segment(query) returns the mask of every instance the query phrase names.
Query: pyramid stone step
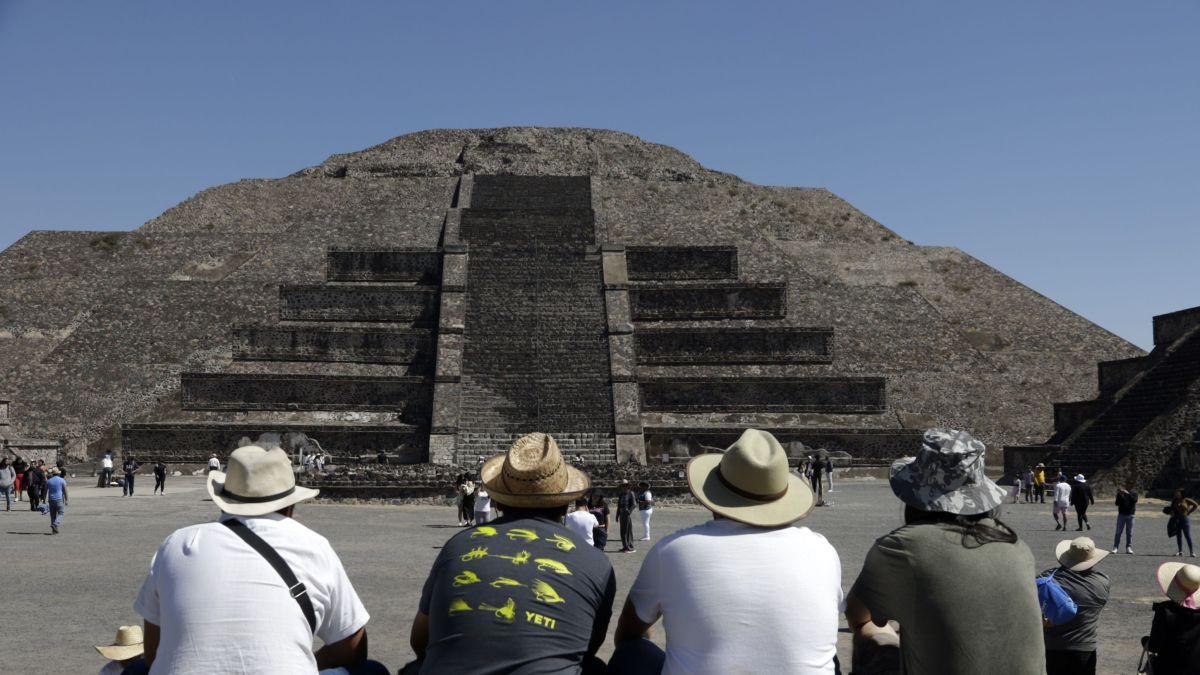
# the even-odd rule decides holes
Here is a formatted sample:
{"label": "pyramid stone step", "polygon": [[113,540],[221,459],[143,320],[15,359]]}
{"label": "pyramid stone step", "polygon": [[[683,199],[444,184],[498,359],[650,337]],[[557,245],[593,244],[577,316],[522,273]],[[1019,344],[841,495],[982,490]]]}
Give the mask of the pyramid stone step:
{"label": "pyramid stone step", "polygon": [[705,284],[642,286],[630,287],[629,294],[632,317],[635,321],[725,319],[783,319],[786,315],[787,287],[785,282],[755,283],[736,283],[716,282]]}
{"label": "pyramid stone step", "polygon": [[238,446],[241,439],[255,440],[263,433],[288,434],[302,434],[317,442],[322,450],[337,460],[365,455],[373,456],[385,451],[391,461],[402,463],[417,463],[427,461],[428,430],[424,427],[407,425],[371,426],[305,424],[260,422],[256,423],[181,423],[166,422],[150,424],[122,424],[122,449],[144,463],[160,460],[169,463],[204,463],[213,452],[224,458]]}
{"label": "pyramid stone step", "polygon": [[348,286],[295,285],[280,287],[280,316],[282,320],[309,321],[344,321],[412,323],[418,325],[431,325],[436,319],[438,291],[437,287],[421,286],[357,285]]}
{"label": "pyramid stone step", "polygon": [[885,379],[876,377],[775,378],[750,377],[738,378],[703,377],[645,378],[639,383],[642,410],[648,412],[800,412],[866,414],[886,412]]}
{"label": "pyramid stone step", "polygon": [[634,334],[638,363],[645,364],[764,363],[831,363],[833,356],[833,330],[828,328],[804,328],[782,327],[756,328],[723,328],[719,327],[671,328],[639,328]]}
{"label": "pyramid stone step", "polygon": [[739,271],[736,247],[728,246],[642,247],[633,246],[625,248],[629,280],[634,281],[669,280],[737,280]]}
{"label": "pyramid stone step", "polygon": [[423,423],[427,423],[433,385],[428,378],[409,376],[258,375],[215,373],[183,373],[181,377],[182,405],[184,410],[260,410],[397,411],[409,422],[424,415]]}
{"label": "pyramid stone step", "polygon": [[322,326],[235,326],[232,331],[234,359],[240,361],[291,361],[417,364],[421,373],[431,369],[434,356],[432,335],[428,330]]}
{"label": "pyramid stone step", "polygon": [[442,254],[436,249],[392,249],[370,250],[332,249],[327,252],[327,280],[338,282],[399,282],[408,281],[429,284],[437,283],[441,275]]}

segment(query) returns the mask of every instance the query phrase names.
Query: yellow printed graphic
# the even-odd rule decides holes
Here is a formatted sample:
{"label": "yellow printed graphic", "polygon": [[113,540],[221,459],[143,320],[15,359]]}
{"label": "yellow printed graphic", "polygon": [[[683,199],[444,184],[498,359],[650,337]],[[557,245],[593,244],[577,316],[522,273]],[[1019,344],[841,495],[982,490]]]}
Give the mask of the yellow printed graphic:
{"label": "yellow printed graphic", "polygon": [[531,530],[518,528],[519,529],[513,529],[507,532],[507,537],[511,540],[529,542],[535,541],[539,538],[536,533]]}
{"label": "yellow printed graphic", "polygon": [[557,574],[564,575],[571,575],[570,570],[563,563],[547,558],[539,558],[534,560],[539,571],[551,571]]}
{"label": "yellow printed graphic", "polygon": [[541,602],[548,604],[565,603],[565,601],[551,585],[539,579],[533,582],[531,589],[536,599]]}
{"label": "yellow printed graphic", "polygon": [[481,580],[473,571],[465,570],[453,578],[453,587],[459,587],[476,583],[479,583]]}
{"label": "yellow printed graphic", "polygon": [[499,577],[488,584],[493,588],[497,588],[516,586],[525,586],[522,583],[513,579],[505,577]]}
{"label": "yellow printed graphic", "polygon": [[451,600],[448,611],[449,616],[453,616],[474,610],[463,598],[457,597]]}
{"label": "yellow printed graphic", "polygon": [[[531,554],[527,551],[522,551],[514,556],[510,556],[498,554],[494,555],[493,557],[506,559],[511,561],[515,565],[522,565],[527,563],[531,559]],[[485,548],[484,555],[487,555]]]}
{"label": "yellow printed graphic", "polygon": [[497,530],[491,526],[477,526],[470,536],[470,538],[481,537],[492,537],[497,535]]}
{"label": "yellow printed graphic", "polygon": [[504,606],[500,607],[493,606],[482,602],[478,607],[479,610],[488,610],[493,612],[496,619],[504,623],[511,624],[515,618],[515,609],[516,603],[510,596]]}
{"label": "yellow printed graphic", "polygon": [[525,611],[525,618],[528,623],[532,623],[536,625],[542,626],[552,630],[556,630],[556,620],[552,618],[530,611]]}
{"label": "yellow printed graphic", "polygon": [[467,553],[460,556],[460,561],[467,562],[483,558],[488,557],[488,549],[485,547],[476,547]]}
{"label": "yellow printed graphic", "polygon": [[552,542],[556,548],[567,553],[577,547],[575,543],[565,536],[560,534],[557,534],[549,538],[546,541]]}

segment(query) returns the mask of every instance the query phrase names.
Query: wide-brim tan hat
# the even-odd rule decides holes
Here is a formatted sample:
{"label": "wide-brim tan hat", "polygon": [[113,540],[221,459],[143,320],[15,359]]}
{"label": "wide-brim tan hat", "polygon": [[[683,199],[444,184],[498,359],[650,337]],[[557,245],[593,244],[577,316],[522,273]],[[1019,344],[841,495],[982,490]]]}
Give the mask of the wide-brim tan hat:
{"label": "wide-brim tan hat", "polygon": [[142,655],[144,651],[144,640],[142,627],[137,625],[119,626],[113,645],[96,645],[95,649],[105,658],[111,661],[124,661]]}
{"label": "wide-brim tan hat", "polygon": [[1159,585],[1165,595],[1179,605],[1196,609],[1200,609],[1200,566],[1177,562],[1170,562],[1162,564],[1158,569],[1157,576]]}
{"label": "wide-brim tan hat", "polygon": [[214,502],[225,513],[240,516],[259,516],[274,512],[302,501],[316,497],[319,490],[297,486],[290,458],[281,448],[275,447],[268,449],[254,444],[235,449],[229,458],[226,472],[213,471],[208,474],[207,489]]}
{"label": "wide-brim tan hat", "polygon": [[770,528],[788,525],[808,515],[815,505],[815,498],[811,488],[803,479],[789,470],[786,452],[771,433],[747,428],[734,444],[721,453],[709,453],[696,456],[689,461],[686,472],[689,488],[698,501],[711,511],[726,518],[757,527]]}
{"label": "wide-brim tan hat", "polygon": [[1079,537],[1074,539],[1061,541],[1056,546],[1055,552],[1056,558],[1060,565],[1068,570],[1078,572],[1090,569],[1109,555],[1109,551],[1098,548],[1093,540],[1087,537]]}
{"label": "wide-brim tan hat", "polygon": [[556,442],[551,436],[543,433],[531,433],[516,440],[508,451],[489,458],[480,469],[480,476],[492,500],[502,505],[519,508],[550,508],[569,504],[586,493],[591,487],[590,477],[566,463]]}

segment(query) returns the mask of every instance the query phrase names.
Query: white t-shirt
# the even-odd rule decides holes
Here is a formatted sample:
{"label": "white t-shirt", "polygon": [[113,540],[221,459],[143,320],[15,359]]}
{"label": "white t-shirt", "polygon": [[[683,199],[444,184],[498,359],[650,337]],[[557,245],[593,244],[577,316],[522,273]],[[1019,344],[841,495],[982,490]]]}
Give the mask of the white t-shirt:
{"label": "white t-shirt", "polygon": [[220,463],[219,458],[213,457],[209,459],[208,465],[210,469],[219,470],[220,468]]}
{"label": "white t-shirt", "polygon": [[113,469],[113,461],[110,455],[105,455],[102,459],[102,468],[107,469]]}
{"label": "white t-shirt", "polygon": [[755,528],[728,519],[718,519],[668,535],[650,550],[628,595],[641,621],[652,624],[661,614],[668,643],[663,675],[691,673],[834,673],[839,616],[845,607],[838,553],[822,536],[806,528],[788,527],[771,530]]}
{"label": "white t-shirt", "polygon": [[[264,558],[224,525],[213,522],[183,528],[168,536],[154,557],[133,608],[145,619],[161,628],[160,642],[151,673],[198,674],[229,672],[297,674],[316,674],[312,635],[302,610],[287,590],[282,579]],[[275,513],[266,516],[240,519],[279,553],[306,587],[317,617],[317,636],[327,644],[342,640],[364,627],[370,617],[346,575],[342,563],[325,538],[292,519]]]}
{"label": "white t-shirt", "polygon": [[568,513],[565,519],[565,525],[570,530],[586,541],[590,545],[594,545],[593,528],[599,526],[598,521],[594,514],[587,511],[583,511],[575,510]]}
{"label": "white t-shirt", "polygon": [[491,502],[490,497],[486,490],[481,486],[476,493],[476,498],[474,504],[474,511],[484,513],[490,512],[491,508]]}
{"label": "white t-shirt", "polygon": [[1068,506],[1070,502],[1071,486],[1065,482],[1060,482],[1055,484],[1054,489],[1054,503],[1059,506]]}
{"label": "white t-shirt", "polygon": [[[645,510],[653,510],[653,497],[650,491],[646,490],[641,493],[638,497],[639,500],[649,503],[649,508],[644,509]],[[639,510],[643,510],[641,509],[641,505],[639,503]]]}

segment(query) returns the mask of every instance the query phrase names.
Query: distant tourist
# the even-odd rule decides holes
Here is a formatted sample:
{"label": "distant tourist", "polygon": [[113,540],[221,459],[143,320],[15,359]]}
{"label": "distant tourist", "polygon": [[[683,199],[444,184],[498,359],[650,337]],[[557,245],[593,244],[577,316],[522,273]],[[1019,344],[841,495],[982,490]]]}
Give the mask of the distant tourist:
{"label": "distant tourist", "polygon": [[13,485],[17,501],[19,502],[23,501],[23,494],[27,488],[27,484],[25,481],[25,475],[29,467],[29,465],[24,458],[19,455],[15,455],[12,465],[15,477]]}
{"label": "distant tourist", "polygon": [[1035,468],[1033,475],[1033,481],[1035,492],[1035,498],[1040,503],[1045,503],[1046,482],[1045,471],[1045,467],[1044,463],[1038,463]]}
{"label": "distant tourist", "polygon": [[26,491],[28,495],[31,511],[45,511],[45,507],[42,504],[45,493],[47,476],[44,467],[44,460],[40,460],[35,464],[30,466],[27,470],[25,474]]}
{"label": "distant tourist", "polygon": [[1122,532],[1124,532],[1126,545],[1126,554],[1133,554],[1132,544],[1134,524],[1138,494],[1126,486],[1119,489],[1115,498],[1115,503],[1118,513],[1112,553],[1118,552]]}
{"label": "distant tourist", "polygon": [[459,518],[460,526],[469,526],[473,524],[474,514],[475,485],[468,474],[463,474],[459,479],[458,487],[459,497]]}
{"label": "distant tourist", "polygon": [[823,483],[822,479],[824,470],[824,465],[821,458],[817,457],[812,460],[810,467],[811,468],[810,485],[816,499],[816,506],[824,506]]}
{"label": "distant tourist", "polygon": [[618,506],[617,515],[622,543],[621,553],[635,552],[633,541],[633,527],[632,523],[633,513],[637,507],[636,497],[628,480],[622,480],[620,488],[621,492],[618,498]]}
{"label": "distant tourist", "polygon": [[[234,673],[315,673],[319,669],[343,667],[353,674],[389,672],[381,665],[367,661],[366,625],[370,618],[329,541],[292,518],[295,505],[318,495],[318,491],[296,485],[291,460],[282,449],[250,445],[235,449],[229,458],[228,474],[214,471],[206,479],[209,496],[223,513],[218,521],[181,528],[167,537],[156,553],[133,608],[145,619],[145,660],[154,672],[181,674]],[[325,645],[313,653],[314,635]]]}
{"label": "distant tourist", "polygon": [[149,672],[142,657],[144,649],[143,628],[137,625],[119,626],[114,643],[107,645],[95,645],[97,652],[109,662],[99,671],[99,675],[138,675]]}
{"label": "distant tourist", "polygon": [[475,524],[486,524],[492,520],[492,506],[490,496],[481,482],[476,489],[473,507]]}
{"label": "distant tourist", "polygon": [[1097,548],[1093,540],[1085,536],[1063,541],[1056,546],[1055,555],[1060,566],[1043,571],[1039,578],[1051,576],[1075,603],[1077,608],[1074,618],[1062,624],[1045,626],[1044,631],[1047,673],[1051,675],[1094,675],[1097,667],[1097,634],[1101,612],[1109,600],[1111,582],[1105,574],[1094,567],[1110,553]]}
{"label": "distant tourist", "polygon": [[1181,563],[1165,563],[1158,568],[1157,576],[1159,587],[1169,600],[1153,604],[1154,617],[1146,648],[1151,656],[1150,661],[1153,675],[1194,675],[1199,672],[1200,656],[1200,567]]}
{"label": "distant tourist", "polygon": [[51,528],[52,534],[58,534],[68,501],[67,482],[57,468],[50,469],[46,485],[46,491],[49,515],[51,519]]}
{"label": "distant tourist", "polygon": [[[687,468],[688,487],[697,500],[714,514],[711,521],[667,535],[647,555],[628,596],[614,636],[616,648],[609,665],[610,673],[834,673],[840,608],[843,600],[839,555],[822,535],[792,525],[810,512],[816,502],[810,487],[789,469],[786,451],[770,433],[748,428],[726,452],[693,457]],[[661,617],[666,635],[666,654],[646,637]]]}
{"label": "distant tourist", "polygon": [[1056,530],[1066,530],[1068,523],[1068,508],[1071,502],[1071,493],[1072,489],[1070,485],[1066,480],[1064,475],[1060,473],[1057,478],[1053,489],[1052,512],[1056,525]]}
{"label": "distant tourist", "polygon": [[122,467],[124,476],[123,489],[123,496],[134,496],[135,478],[136,474],[142,465],[131,456],[127,456],[123,462]]}
{"label": "distant tourist", "polygon": [[214,452],[210,457],[208,461],[206,474],[215,471],[220,471],[221,467],[221,463],[216,454]]}
{"label": "distant tourist", "polygon": [[114,466],[112,452],[106,452],[101,460],[101,467],[98,487],[109,488],[112,478]]}
{"label": "distant tourist", "polygon": [[597,525],[593,533],[593,538],[594,546],[600,550],[604,550],[607,544],[611,520],[609,508],[602,494],[596,493],[591,500],[590,512],[596,517]]}
{"label": "distant tourist", "polygon": [[639,539],[642,541],[651,541],[651,536],[650,523],[654,508],[654,499],[650,489],[649,483],[641,481],[638,485],[637,501],[639,514],[643,528],[643,536]]}
{"label": "distant tourist", "polygon": [[590,546],[594,546],[594,538],[593,531],[599,524],[594,514],[590,512],[587,497],[581,497],[575,501],[575,508],[567,514],[564,523],[568,529],[577,535]]}
{"label": "distant tourist", "polygon": [[833,481],[834,467],[831,456],[827,455],[824,461],[824,467],[827,484],[827,492],[833,492]]}
{"label": "distant tourist", "polygon": [[474,675],[512,673],[603,673],[604,665],[594,656],[606,638],[617,581],[608,558],[592,546],[586,546],[561,524],[568,506],[587,493],[592,483],[582,471],[566,463],[554,439],[539,432],[520,437],[507,452],[490,458],[481,469],[481,482],[504,515],[490,524],[461,531],[446,542],[429,572],[410,634],[410,644],[418,660],[407,665],[401,673],[470,673]]}
{"label": "distant tourist", "polygon": [[1169,513],[1174,522],[1174,527],[1177,549],[1176,556],[1183,556],[1183,543],[1186,538],[1190,557],[1196,557],[1193,546],[1190,528],[1190,516],[1200,505],[1196,501],[1186,497],[1182,489],[1176,489],[1169,508]]}
{"label": "distant tourist", "polygon": [[155,480],[155,484],[153,493],[157,493],[161,495],[165,494],[165,482],[167,474],[167,466],[161,460],[154,463],[153,468],[153,473]]}
{"label": "distant tourist", "polygon": [[1021,477],[1024,495],[1023,497],[1025,504],[1034,501],[1033,491],[1034,487],[1034,476],[1032,468],[1027,465]]}
{"label": "distant tourist", "polygon": [[929,429],[915,457],[898,460],[891,468],[890,486],[905,505],[904,526],[878,539],[867,555],[863,567],[847,598],[846,615],[850,628],[861,636],[885,629],[889,619],[900,623],[900,647],[906,673],[953,673],[1029,675],[1046,673],[1040,604],[1033,580],[1035,572],[1033,555],[1012,529],[998,519],[998,510],[1006,492],[987,477],[984,468],[985,445],[962,431]]}
{"label": "distant tourist", "polygon": [[1013,478],[1013,484],[1012,503],[1016,504],[1017,503],[1022,490],[1022,481],[1019,475]]}
{"label": "distant tourist", "polygon": [[16,479],[16,473],[9,463],[7,457],[0,459],[0,493],[3,493],[6,505],[6,511],[11,511],[14,483]]}
{"label": "distant tourist", "polygon": [[1087,508],[1095,503],[1092,489],[1083,474],[1077,474],[1074,478],[1074,483],[1071,488],[1070,499],[1077,516],[1077,527],[1075,531],[1090,530],[1091,526],[1087,516]]}

